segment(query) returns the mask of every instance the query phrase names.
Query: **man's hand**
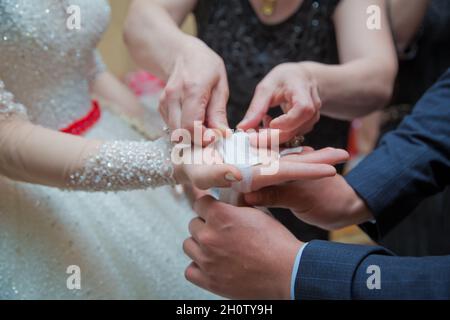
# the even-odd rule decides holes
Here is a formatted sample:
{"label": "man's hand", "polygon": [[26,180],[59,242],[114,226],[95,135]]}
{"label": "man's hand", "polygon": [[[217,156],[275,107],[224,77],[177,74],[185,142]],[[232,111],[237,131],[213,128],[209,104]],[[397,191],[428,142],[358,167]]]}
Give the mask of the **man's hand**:
{"label": "man's hand", "polygon": [[300,134],[304,134],[312,130],[315,124],[320,118],[321,101],[317,84],[312,75],[304,63],[285,63],[276,67],[261,81],[257,87],[252,101],[245,117],[238,126],[240,129],[247,130],[251,128],[257,128],[271,107],[281,106],[285,114],[269,122],[270,129],[281,129],[280,141],[283,143]]}
{"label": "man's hand", "polygon": [[254,206],[277,207],[290,209],[298,218],[307,223],[329,230],[334,230],[355,224],[366,222],[374,218],[364,202],[346,182],[342,176],[336,175],[336,176],[319,180],[309,181],[300,181],[273,187],[269,187],[256,192],[245,195],[245,201],[250,205]]}
{"label": "man's hand", "polygon": [[184,36],[180,51],[176,56],[170,68],[170,76],[160,99],[159,109],[162,116],[171,129],[183,128],[189,130],[192,134],[194,130],[194,122],[198,121],[208,127],[224,130],[228,127],[226,116],[226,106],[229,95],[228,85],[225,67],[221,58],[209,48],[200,40],[190,36]]}
{"label": "man's hand", "polygon": [[195,209],[199,216],[190,222],[189,229],[192,236],[183,243],[184,252],[194,261],[186,270],[185,275],[189,281],[207,290],[225,297],[237,299],[289,299],[291,275],[295,258],[302,244],[283,226],[273,218],[255,209],[234,207],[217,201],[207,195],[196,202]]}

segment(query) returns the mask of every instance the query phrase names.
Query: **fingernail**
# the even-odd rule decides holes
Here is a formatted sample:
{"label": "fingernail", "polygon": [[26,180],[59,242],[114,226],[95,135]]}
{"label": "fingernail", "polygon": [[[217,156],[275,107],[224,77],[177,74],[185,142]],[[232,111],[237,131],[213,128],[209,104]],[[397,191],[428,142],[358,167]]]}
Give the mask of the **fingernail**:
{"label": "fingernail", "polygon": [[239,180],[231,173],[226,173],[225,175],[225,179],[230,182],[236,182]]}

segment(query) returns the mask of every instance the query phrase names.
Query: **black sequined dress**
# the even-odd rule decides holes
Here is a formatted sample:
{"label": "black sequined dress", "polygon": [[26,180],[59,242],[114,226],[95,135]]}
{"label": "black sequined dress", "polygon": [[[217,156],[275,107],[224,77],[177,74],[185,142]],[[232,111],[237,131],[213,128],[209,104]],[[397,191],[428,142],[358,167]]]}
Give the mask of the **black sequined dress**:
{"label": "black sequined dress", "polygon": [[[222,57],[226,66],[230,91],[230,97],[228,107],[228,118],[232,127],[241,121],[251,101],[256,86],[270,70],[281,63],[290,62],[312,61],[329,64],[339,64],[334,26],[332,16],[340,0],[305,0],[296,12],[284,21],[275,25],[268,25],[261,22],[248,0],[199,0],[194,11],[198,28],[198,36],[211,48]],[[342,148],[346,147],[349,128],[349,122],[322,117],[311,133],[306,136],[305,144],[317,148],[321,148],[329,146]],[[301,227],[294,227],[298,232],[293,231],[298,234],[302,234],[302,240],[327,237],[325,232],[318,233],[306,231]],[[291,227],[300,223],[290,218],[283,222]],[[280,114],[281,110],[273,109],[272,117]],[[280,220],[285,220],[286,212],[279,216]]]}

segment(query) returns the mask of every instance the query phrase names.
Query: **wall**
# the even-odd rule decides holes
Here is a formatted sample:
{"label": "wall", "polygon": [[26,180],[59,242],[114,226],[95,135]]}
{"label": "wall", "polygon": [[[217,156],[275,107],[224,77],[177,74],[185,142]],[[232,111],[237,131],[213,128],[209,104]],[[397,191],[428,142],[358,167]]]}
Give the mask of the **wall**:
{"label": "wall", "polygon": [[[112,10],[111,23],[99,47],[103,57],[110,70],[119,77],[123,77],[128,72],[136,68],[129,55],[127,49],[124,44],[122,33],[123,33],[123,26],[130,2],[130,0],[109,0]],[[195,19],[190,15],[183,26],[183,30],[188,33],[193,34],[195,33]]]}

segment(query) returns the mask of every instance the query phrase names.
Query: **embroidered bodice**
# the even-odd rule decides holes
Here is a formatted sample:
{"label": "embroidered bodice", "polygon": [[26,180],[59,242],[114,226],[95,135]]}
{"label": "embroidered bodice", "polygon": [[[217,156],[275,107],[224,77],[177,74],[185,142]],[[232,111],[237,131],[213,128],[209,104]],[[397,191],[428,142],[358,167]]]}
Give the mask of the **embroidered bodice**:
{"label": "embroidered bodice", "polygon": [[[138,189],[174,184],[172,164],[170,160],[171,145],[166,137],[154,142],[148,141],[108,141],[93,150],[94,140],[85,139],[81,146],[77,141],[64,136],[52,135],[36,127],[20,126],[9,129],[4,119],[13,114],[24,114],[32,123],[56,130],[61,129],[86,115],[91,106],[90,83],[104,67],[95,48],[108,24],[110,8],[106,0],[0,0],[0,117],[0,128],[5,139],[0,144],[0,172],[12,178],[20,177],[26,182],[45,181],[46,184],[60,186],[63,182],[68,189],[92,191],[114,191]],[[68,163],[57,163],[51,168],[41,168],[43,164],[67,152],[69,148],[76,157],[65,159]],[[56,141],[67,140],[62,149],[55,150]],[[50,181],[52,176],[65,181]],[[53,168],[64,172],[47,172]],[[24,173],[22,168],[33,168]]]}
{"label": "embroidered bodice", "polygon": [[89,79],[102,67],[95,48],[109,22],[110,8],[106,0],[32,0],[0,0],[0,78],[4,83],[6,89],[15,96],[15,101],[26,106],[29,119],[33,122],[54,129],[61,129],[87,113],[91,106],[89,90]]}

